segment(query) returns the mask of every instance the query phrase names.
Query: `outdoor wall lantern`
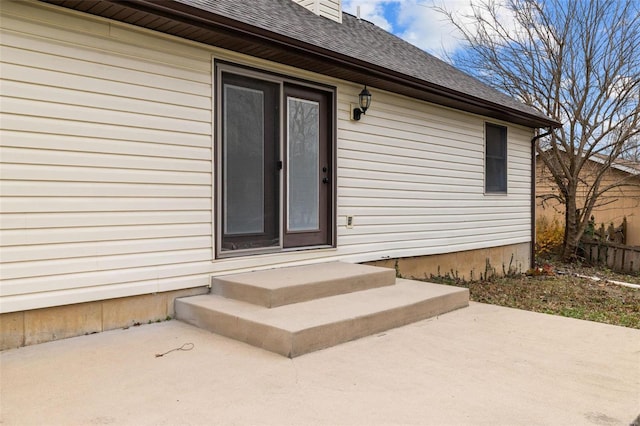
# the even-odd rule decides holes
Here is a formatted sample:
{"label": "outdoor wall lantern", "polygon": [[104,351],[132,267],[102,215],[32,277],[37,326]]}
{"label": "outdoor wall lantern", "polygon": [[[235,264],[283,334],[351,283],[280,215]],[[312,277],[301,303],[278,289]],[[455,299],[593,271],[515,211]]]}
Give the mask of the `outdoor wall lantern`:
{"label": "outdoor wall lantern", "polygon": [[371,103],[371,93],[367,89],[366,84],[364,88],[358,96],[359,100],[359,106],[353,110],[353,119],[357,121],[361,119],[361,115],[365,114]]}

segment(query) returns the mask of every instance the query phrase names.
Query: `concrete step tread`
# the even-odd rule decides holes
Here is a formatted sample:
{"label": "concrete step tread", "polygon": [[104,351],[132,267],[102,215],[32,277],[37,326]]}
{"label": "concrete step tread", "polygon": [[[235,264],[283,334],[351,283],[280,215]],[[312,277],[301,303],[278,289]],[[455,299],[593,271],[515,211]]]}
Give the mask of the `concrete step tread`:
{"label": "concrete step tread", "polygon": [[251,322],[263,324],[293,333],[303,330],[347,320],[353,318],[363,317],[412,305],[429,300],[456,294],[468,293],[467,289],[449,286],[402,279],[396,279],[396,285],[382,287],[317,299],[273,308],[269,308],[212,294],[191,297],[177,300],[176,303],[183,303],[222,313],[243,319]]}
{"label": "concrete step tread", "polygon": [[[274,290],[291,286],[302,285],[312,282],[320,282],[331,281],[347,277],[373,273],[391,273],[395,276],[395,272],[391,269],[359,264],[355,264],[343,262],[322,263],[291,267],[270,269],[266,270],[214,277],[214,280],[232,281],[241,284],[250,285],[261,288]],[[394,283],[393,279],[389,283],[390,286]]]}
{"label": "concrete step tread", "polygon": [[240,300],[258,305],[269,307],[274,307],[347,293],[360,291],[383,286],[392,286],[395,282],[395,271],[391,269],[358,264],[353,264],[341,262],[324,263],[260,271],[216,277],[212,278],[212,293],[231,299]]}

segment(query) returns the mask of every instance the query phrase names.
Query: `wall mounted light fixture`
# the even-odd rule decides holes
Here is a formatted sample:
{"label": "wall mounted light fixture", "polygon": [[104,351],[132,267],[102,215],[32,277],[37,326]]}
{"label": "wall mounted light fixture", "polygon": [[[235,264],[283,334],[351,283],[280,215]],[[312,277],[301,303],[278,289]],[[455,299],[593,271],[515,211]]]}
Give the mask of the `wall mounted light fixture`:
{"label": "wall mounted light fixture", "polygon": [[361,115],[365,114],[371,103],[371,93],[367,89],[366,84],[364,88],[358,96],[359,100],[358,105],[360,106],[353,109],[353,119],[357,121],[361,119]]}

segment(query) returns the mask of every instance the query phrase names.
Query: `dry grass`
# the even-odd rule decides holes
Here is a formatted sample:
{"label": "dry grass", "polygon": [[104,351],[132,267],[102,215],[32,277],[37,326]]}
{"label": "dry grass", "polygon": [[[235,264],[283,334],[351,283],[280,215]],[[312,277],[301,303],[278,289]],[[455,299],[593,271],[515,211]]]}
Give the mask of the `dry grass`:
{"label": "dry grass", "polygon": [[464,282],[446,277],[431,277],[428,281],[466,287],[470,290],[471,300],[479,302],[575,318],[640,329],[640,289],[629,288],[601,281],[597,282],[587,278],[575,277],[575,273],[631,283],[640,284],[640,275],[631,275],[615,274],[609,270],[571,265],[558,265],[545,268],[549,275],[529,276],[523,274],[480,281]]}

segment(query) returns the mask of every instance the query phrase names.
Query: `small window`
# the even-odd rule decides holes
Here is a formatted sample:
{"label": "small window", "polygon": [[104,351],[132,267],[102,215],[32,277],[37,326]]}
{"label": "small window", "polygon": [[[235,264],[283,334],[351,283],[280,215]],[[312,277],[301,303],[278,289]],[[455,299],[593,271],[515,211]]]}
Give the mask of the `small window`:
{"label": "small window", "polygon": [[505,127],[487,123],[485,127],[485,193],[507,193],[507,128]]}

